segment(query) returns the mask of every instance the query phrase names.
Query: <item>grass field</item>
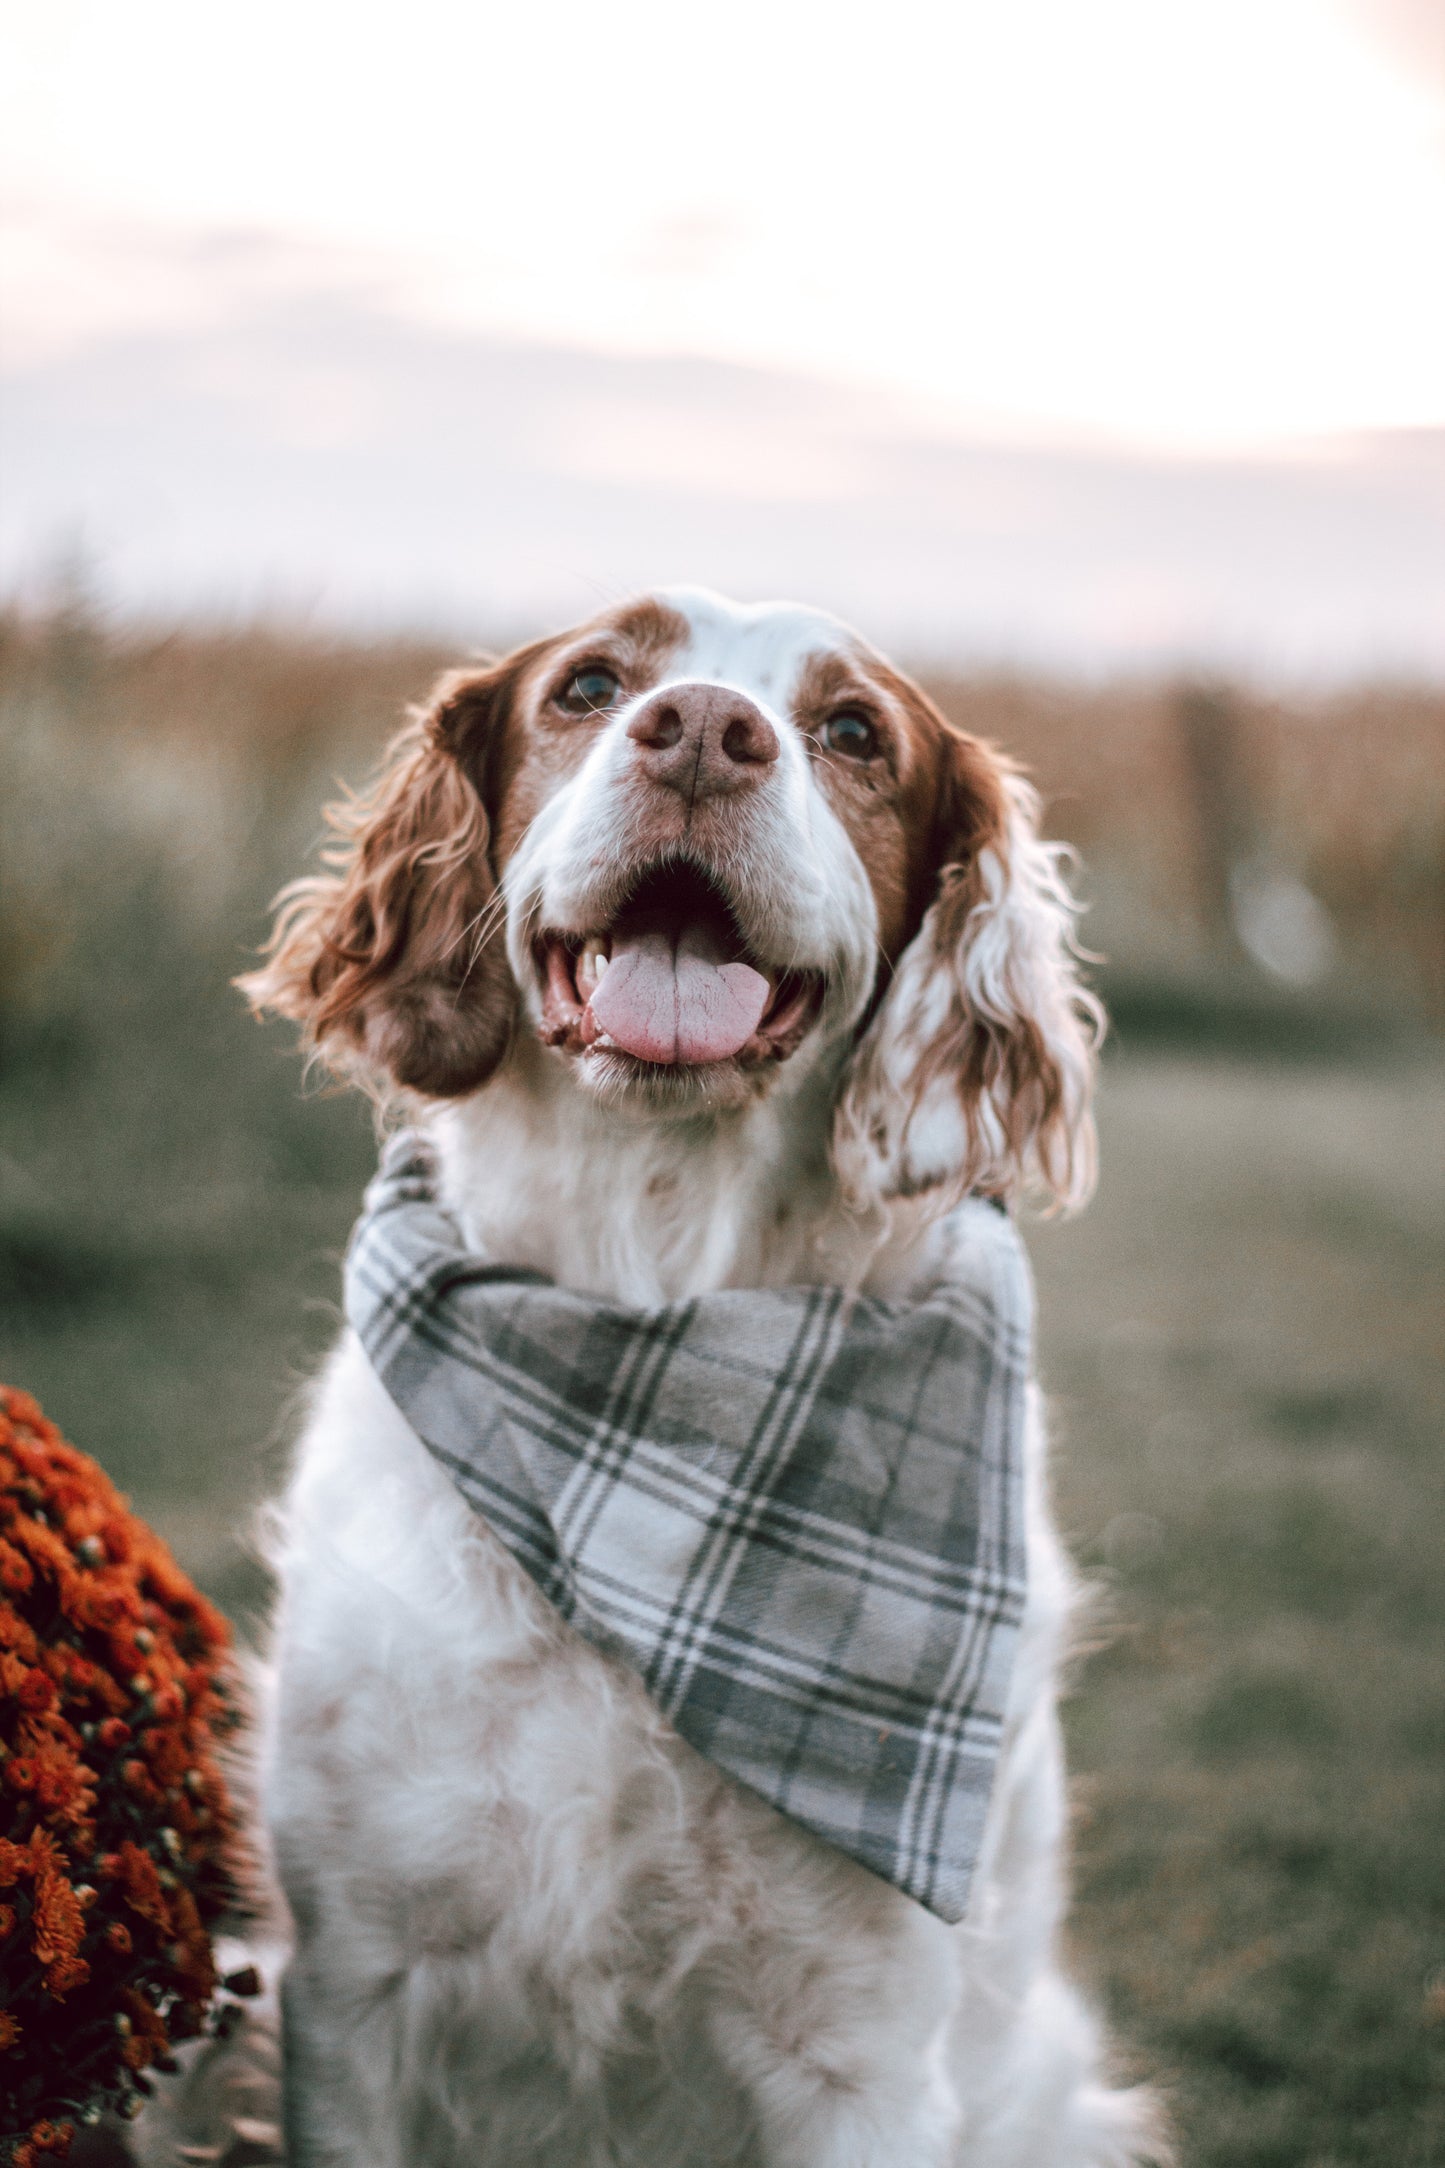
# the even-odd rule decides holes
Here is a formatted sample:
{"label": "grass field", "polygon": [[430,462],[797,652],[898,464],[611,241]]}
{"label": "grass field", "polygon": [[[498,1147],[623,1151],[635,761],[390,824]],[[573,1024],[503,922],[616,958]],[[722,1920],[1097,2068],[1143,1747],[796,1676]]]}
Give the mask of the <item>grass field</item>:
{"label": "grass field", "polygon": [[[1096,1650],[1082,1668],[1069,1715],[1078,1797],[1077,1949],[1138,2059],[1174,2093],[1186,2168],[1438,2168],[1445,2159],[1445,1379],[1445,1083],[1431,1042],[1315,1030],[1236,1003],[1229,1040],[1168,990],[1126,1010],[1103,1080],[1103,1187],[1088,1215],[1034,1230],[1046,1379],[1056,1403],[1061,1516],[1098,1590]],[[252,1027],[226,983],[259,933],[268,890],[298,864],[337,744],[379,731],[401,691],[425,682],[427,656],[317,655],[269,673],[264,645],[196,659],[183,645],[147,662],[132,722],[167,670],[200,718],[184,759],[125,728],[111,752],[84,718],[118,696],[94,650],[0,681],[0,745],[21,785],[0,808],[7,910],[0,931],[0,1376],[34,1390],[75,1442],[95,1452],[243,1625],[265,1602],[244,1530],[282,1466],[296,1393],[335,1326],[338,1257],[373,1150],[368,1113],[356,1099],[306,1097],[284,1036]]]}
{"label": "grass field", "polygon": [[[1036,1232],[1045,1366],[1057,1413],[1059,1504],[1078,1553],[1100,1585],[1103,1646],[1083,1668],[1069,1713],[1079,1808],[1078,1951],[1146,2067],[1173,2088],[1189,2168],[1431,2168],[1445,2158],[1445,1499],[1439,1330],[1445,1306],[1444,1086],[1427,1068],[1305,1069],[1137,1053],[1110,1063],[1103,1098],[1105,1183],[1088,1216]],[[84,1229],[5,1310],[0,1373],[34,1388],[73,1438],[99,1454],[207,1586],[245,1617],[263,1595],[243,1530],[280,1466],[289,1399],[332,1328],[337,1247],[343,1242],[370,1140],[349,1103],[313,1102],[298,1119],[328,1133],[329,1182],[262,1172],[216,1198],[198,1168],[194,1188],[144,1204],[118,1180],[109,1242],[103,1174],[84,1166],[51,1225]]]}
{"label": "grass field", "polygon": [[1046,1375],[1057,1404],[1059,1502],[1078,1554],[1100,1580],[1109,1642],[1083,1670],[1069,1716],[1079,1803],[1078,1945],[1148,2067],[1171,2080],[1191,2168],[1426,2168],[1445,2160],[1445,1377],[1445,1084],[1427,1067],[1372,1073],[1124,1056],[1106,1072],[1103,1186],[1086,1218],[1037,1235]]}

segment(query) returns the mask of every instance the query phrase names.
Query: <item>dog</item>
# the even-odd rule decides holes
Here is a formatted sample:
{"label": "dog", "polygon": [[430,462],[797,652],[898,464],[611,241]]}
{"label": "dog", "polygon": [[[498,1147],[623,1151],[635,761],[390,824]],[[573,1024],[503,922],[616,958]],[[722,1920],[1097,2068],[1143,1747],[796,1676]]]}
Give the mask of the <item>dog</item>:
{"label": "dog", "polygon": [[[1080,979],[1063,851],[1039,838],[1036,794],[996,750],[951,728],[917,686],[850,630],[819,611],[669,589],[444,679],[395,740],[373,789],[332,812],[327,869],[287,891],[263,965],[242,983],[255,1007],[298,1021],[313,1052],[423,1125],[438,1157],[442,1195],[476,1252],[626,1305],[818,1281],[901,1297],[925,1279],[944,1213],[968,1193],[1078,1206],[1093,1183],[1092,1080],[1102,1012]],[[1111,2082],[1102,2028],[1060,1964],[1067,1811],[1056,1698],[1076,1583],[1048,1515],[1042,1411],[1028,1418],[1028,1603],[983,1851],[965,1921],[952,1928],[731,1781],[676,1738],[633,1674],[570,1630],[408,1429],[348,1334],[320,1377],[276,1528],[275,1678],[262,1747],[264,1815],[293,1931],[283,1993],[290,2168],[1117,2168],[1166,2157],[1153,2097]]]}

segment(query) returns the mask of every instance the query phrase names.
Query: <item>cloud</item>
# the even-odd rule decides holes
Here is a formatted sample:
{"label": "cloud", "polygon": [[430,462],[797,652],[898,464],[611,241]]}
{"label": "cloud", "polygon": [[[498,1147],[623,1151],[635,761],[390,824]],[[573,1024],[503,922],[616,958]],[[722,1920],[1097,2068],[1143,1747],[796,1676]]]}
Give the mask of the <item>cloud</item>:
{"label": "cloud", "polygon": [[[370,253],[413,311],[494,334],[636,351],[706,353],[740,363],[883,383],[982,420],[1215,450],[1328,428],[1445,423],[1445,283],[1430,276],[1445,215],[1440,102],[1381,40],[1419,37],[1420,15],[1403,1],[1315,0],[1019,0],[831,9],[739,0],[723,14],[650,0],[489,9],[413,0],[402,34],[368,35],[345,0],[253,0],[239,37],[231,13],[181,0],[57,0],[16,14],[10,67],[0,69],[0,173],[8,196],[72,207],[115,233],[116,248],[38,267],[73,328],[140,308],[213,307],[267,255],[266,230],[285,229],[296,257]],[[115,228],[120,217],[173,235],[168,265]],[[198,241],[184,264],[183,228],[232,228],[231,259]]]}
{"label": "cloud", "polygon": [[157,611],[305,607],[346,623],[429,625],[464,638],[575,615],[603,598],[658,581],[701,580],[745,596],[792,592],[836,609],[883,640],[936,656],[1106,668],[1192,660],[1328,676],[1387,667],[1443,675],[1445,431],[1340,438],[1273,457],[1192,459],[975,439],[924,425],[890,398],[790,373],[698,359],[622,356],[426,323],[381,270],[233,231],[188,243],[185,292],[203,303],[178,314],[163,283],[145,311],[120,300],[43,355],[22,350],[7,371],[0,580],[20,586],[62,541],[84,536],[118,605]]}

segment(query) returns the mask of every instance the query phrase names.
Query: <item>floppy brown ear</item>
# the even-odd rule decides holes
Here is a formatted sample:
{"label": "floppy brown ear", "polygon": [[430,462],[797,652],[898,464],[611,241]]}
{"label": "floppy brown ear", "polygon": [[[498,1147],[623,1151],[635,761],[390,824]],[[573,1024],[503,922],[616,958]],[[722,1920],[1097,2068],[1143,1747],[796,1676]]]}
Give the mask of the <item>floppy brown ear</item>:
{"label": "floppy brown ear", "polygon": [[1033,1189],[1058,1206],[1083,1203],[1092,1188],[1095,1156],[1091,1104],[1096,1046],[1104,1028],[1103,1008],[1080,981],[1074,931],[1077,909],[1064,877],[1065,848],[1039,840],[1037,795],[1024,779],[982,743],[948,731],[929,904],[856,1053],[839,1108],[834,1157],[847,1189],[862,1202],[936,1191],[943,1205],[975,1189],[1005,1198]]}
{"label": "floppy brown ear", "polygon": [[514,1026],[518,1002],[505,951],[488,800],[495,792],[500,746],[513,672],[504,664],[480,671],[451,673],[437,684],[430,705],[412,711],[369,790],[325,809],[332,840],[321,853],[330,871],[293,882],[277,899],[277,915],[263,966],[236,981],[258,1012],[273,1011],[303,1024],[307,1041],[338,1069],[381,1071],[397,1084],[439,1098],[461,1096],[485,1082],[503,1058]]}

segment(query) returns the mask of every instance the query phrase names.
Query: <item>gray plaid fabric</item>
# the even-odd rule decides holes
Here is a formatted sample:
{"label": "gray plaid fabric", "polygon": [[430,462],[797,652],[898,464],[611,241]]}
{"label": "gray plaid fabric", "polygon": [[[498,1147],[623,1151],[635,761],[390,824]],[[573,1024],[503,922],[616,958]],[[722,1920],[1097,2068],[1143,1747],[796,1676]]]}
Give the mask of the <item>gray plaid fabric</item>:
{"label": "gray plaid fabric", "polygon": [[682,1738],[769,1803],[948,1920],[963,1916],[993,1778],[1025,1590],[1021,1462],[1033,1299],[1024,1249],[1006,1215],[976,1200],[951,1217],[948,1270],[922,1299],[891,1303],[823,1287],[723,1292],[649,1309],[629,1309],[569,1293],[537,1275],[480,1261],[436,1201],[426,1145],[406,1134],[389,1143],[346,1260],[346,1313],[407,1423],[564,1617],[587,1639],[625,1659]]}

